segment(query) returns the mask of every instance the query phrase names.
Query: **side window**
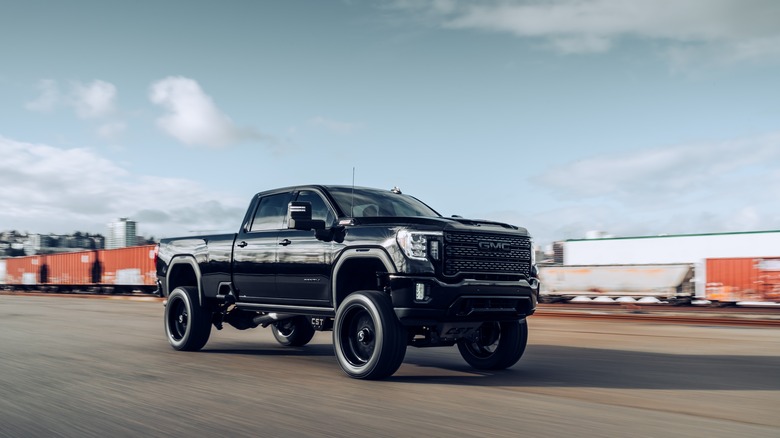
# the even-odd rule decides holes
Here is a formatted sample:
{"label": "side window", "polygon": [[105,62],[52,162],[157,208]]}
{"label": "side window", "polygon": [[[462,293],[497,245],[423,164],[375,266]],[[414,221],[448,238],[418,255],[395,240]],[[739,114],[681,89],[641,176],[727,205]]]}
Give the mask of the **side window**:
{"label": "side window", "polygon": [[261,198],[250,227],[250,231],[275,230],[282,229],[287,209],[287,204],[290,194],[288,193],[281,193]]}
{"label": "side window", "polygon": [[309,202],[312,206],[312,219],[317,220],[324,220],[327,226],[331,226],[335,220],[335,215],[318,193],[308,190],[304,190],[299,193],[296,200],[299,201]]}

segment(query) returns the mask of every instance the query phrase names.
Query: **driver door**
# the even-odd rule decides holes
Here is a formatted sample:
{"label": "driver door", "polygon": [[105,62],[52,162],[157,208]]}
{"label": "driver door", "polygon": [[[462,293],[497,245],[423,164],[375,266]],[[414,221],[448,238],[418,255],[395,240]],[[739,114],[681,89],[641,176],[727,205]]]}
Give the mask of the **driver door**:
{"label": "driver door", "polygon": [[292,195],[291,191],[273,194],[263,195],[257,200],[254,216],[242,229],[237,236],[234,248],[233,263],[233,283],[238,292],[239,300],[251,302],[278,303],[284,299],[280,295],[276,282],[277,271],[276,266],[279,235],[284,226],[287,207]]}
{"label": "driver door", "polygon": [[[277,254],[278,267],[277,286],[280,295],[290,300],[289,304],[324,306],[330,302],[331,288],[331,273],[334,255],[336,250],[335,243],[318,240],[312,230],[307,231],[290,229],[284,229],[278,235],[279,243]],[[312,219],[319,220],[324,220],[327,228],[335,226],[336,216],[333,209],[318,192],[311,190],[302,190],[296,196],[294,200],[308,202],[312,205]]]}

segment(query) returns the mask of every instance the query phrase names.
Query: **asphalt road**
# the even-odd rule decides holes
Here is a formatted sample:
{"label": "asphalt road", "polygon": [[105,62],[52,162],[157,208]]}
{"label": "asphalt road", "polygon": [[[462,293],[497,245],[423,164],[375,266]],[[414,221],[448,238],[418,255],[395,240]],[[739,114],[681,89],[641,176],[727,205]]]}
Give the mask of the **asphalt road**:
{"label": "asphalt road", "polygon": [[163,336],[161,303],[155,302],[57,297],[0,296],[0,436],[18,437],[151,436],[286,436],[509,437],[517,436],[756,437],[780,437],[780,329],[769,328],[674,325],[641,322],[529,317],[530,343],[522,360],[510,370],[494,373],[474,372],[460,357],[456,348],[410,349],[400,370],[387,381],[356,381],[343,375],[334,357],[329,332],[318,333],[310,345],[300,348],[279,347],[268,329],[214,331],[204,351],[193,353],[175,352]]}

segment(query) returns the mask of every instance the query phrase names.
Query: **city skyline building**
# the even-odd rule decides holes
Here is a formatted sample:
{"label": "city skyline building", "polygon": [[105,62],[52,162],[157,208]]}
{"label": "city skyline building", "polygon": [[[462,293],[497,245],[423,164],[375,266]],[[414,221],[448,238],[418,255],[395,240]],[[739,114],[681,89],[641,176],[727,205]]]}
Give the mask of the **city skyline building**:
{"label": "city skyline building", "polygon": [[119,218],[119,219],[108,224],[108,233],[106,237],[106,249],[112,249],[128,247],[137,245],[138,241],[137,232],[137,223],[129,218]]}

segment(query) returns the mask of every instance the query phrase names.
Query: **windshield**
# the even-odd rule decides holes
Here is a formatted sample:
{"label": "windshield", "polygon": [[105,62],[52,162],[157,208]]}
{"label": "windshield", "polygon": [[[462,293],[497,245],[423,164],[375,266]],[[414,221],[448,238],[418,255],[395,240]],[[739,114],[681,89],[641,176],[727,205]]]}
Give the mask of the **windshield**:
{"label": "windshield", "polygon": [[417,216],[430,217],[441,217],[438,213],[414,197],[393,192],[374,189],[345,187],[329,187],[328,190],[344,214],[353,217],[386,216],[384,217],[413,217]]}

